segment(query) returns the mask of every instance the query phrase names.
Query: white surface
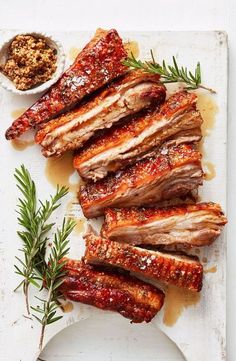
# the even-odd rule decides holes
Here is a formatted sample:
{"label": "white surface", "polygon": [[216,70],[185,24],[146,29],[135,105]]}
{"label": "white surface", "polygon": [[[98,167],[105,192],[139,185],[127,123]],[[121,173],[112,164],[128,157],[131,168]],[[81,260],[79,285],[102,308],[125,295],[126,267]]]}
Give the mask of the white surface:
{"label": "white surface", "polygon": [[[79,324],[70,326],[53,339],[42,354],[41,357],[47,361],[54,360],[66,361],[70,360],[87,361],[91,360],[102,361],[156,361],[184,361],[183,356],[176,348],[173,342],[166,337],[162,332],[151,325],[143,324],[139,324],[135,325],[127,324],[127,320],[117,315],[111,319],[111,315],[108,312],[100,314],[97,318],[85,320]],[[102,338],[106,342],[106,348],[101,341]]]}
{"label": "white surface", "polygon": [[[235,196],[234,186],[236,181],[235,163],[236,157],[236,129],[235,120],[231,117],[235,112],[235,103],[233,96],[235,87],[235,53],[236,39],[234,33],[234,28],[236,8],[232,1],[199,0],[189,1],[176,1],[171,0],[142,2],[137,0],[123,3],[122,1],[88,1],[84,2],[51,0],[37,1],[17,1],[9,0],[0,2],[0,22],[2,28],[32,28],[49,30],[54,29],[62,29],[72,30],[91,29],[98,25],[104,27],[112,26],[123,29],[164,30],[208,30],[223,29],[228,31],[230,48],[230,87],[229,144],[229,215],[230,220],[234,220],[236,215],[234,202]],[[236,246],[232,235],[236,233],[236,223],[232,221],[228,228],[229,233],[228,242],[228,330],[228,360],[236,360],[236,345],[233,341],[234,335],[234,327],[236,323],[235,300],[236,296],[235,279],[236,270],[235,257]]]}

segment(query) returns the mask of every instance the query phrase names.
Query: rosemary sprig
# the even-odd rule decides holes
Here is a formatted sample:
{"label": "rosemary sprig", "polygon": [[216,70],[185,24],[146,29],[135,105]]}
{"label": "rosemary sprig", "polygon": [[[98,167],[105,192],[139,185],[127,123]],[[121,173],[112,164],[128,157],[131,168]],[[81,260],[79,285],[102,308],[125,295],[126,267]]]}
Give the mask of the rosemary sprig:
{"label": "rosemary sprig", "polygon": [[46,245],[48,240],[47,235],[55,223],[48,223],[49,218],[51,215],[60,205],[59,200],[68,193],[68,188],[64,187],[57,187],[56,194],[44,202],[40,201],[37,201],[36,189],[35,184],[31,177],[29,171],[22,164],[20,168],[15,170],[14,176],[17,182],[17,186],[23,197],[18,199],[17,211],[18,215],[18,223],[23,229],[17,232],[22,242],[22,246],[23,258],[16,257],[20,265],[14,265],[16,273],[24,278],[16,288],[15,291],[22,286],[25,297],[27,313],[30,314],[30,310],[28,296],[29,285],[32,284],[37,287],[41,287],[38,282],[45,272],[46,266],[45,259]]}
{"label": "rosemary sprig", "polygon": [[[75,221],[70,219],[66,220],[64,219],[61,229],[57,229],[49,257],[45,275],[42,279],[46,286],[48,290],[47,300],[45,300],[38,298],[42,303],[42,306],[30,307],[39,314],[39,316],[32,314],[42,325],[39,345],[40,352],[42,349],[45,331],[46,326],[57,321],[63,317],[61,316],[56,316],[57,309],[59,306],[58,302],[58,298],[60,294],[58,291],[59,286],[63,283],[63,279],[66,273],[63,268],[65,262],[61,259],[68,254],[69,250],[68,246],[69,242],[68,237],[74,228],[76,223]],[[40,314],[42,317],[40,318]]]}
{"label": "rosemary sprig", "polygon": [[132,69],[141,69],[145,71],[151,73],[158,74],[162,77],[160,79],[162,83],[168,83],[181,82],[186,84],[185,89],[194,90],[200,88],[210,91],[212,93],[217,93],[213,89],[206,87],[201,84],[202,79],[201,78],[201,69],[200,62],[198,62],[196,68],[194,72],[189,71],[186,67],[181,66],[180,68],[178,65],[175,56],[172,57],[173,61],[173,65],[166,65],[166,62],[163,60],[161,65],[155,61],[152,49],[151,51],[151,56],[152,60],[143,62],[135,58],[135,57],[131,52],[131,57],[129,57],[122,63]]}

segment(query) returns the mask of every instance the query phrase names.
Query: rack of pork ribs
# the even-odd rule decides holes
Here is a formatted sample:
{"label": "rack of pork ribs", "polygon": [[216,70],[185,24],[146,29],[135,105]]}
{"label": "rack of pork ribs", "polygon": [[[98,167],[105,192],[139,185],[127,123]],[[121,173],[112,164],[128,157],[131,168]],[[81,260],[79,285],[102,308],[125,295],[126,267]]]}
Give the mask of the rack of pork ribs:
{"label": "rack of pork ribs", "polygon": [[[106,310],[115,311],[135,322],[149,322],[163,306],[165,286],[172,285],[195,292],[201,291],[203,280],[203,267],[197,257],[185,254],[193,247],[199,247],[212,244],[220,234],[227,221],[219,205],[212,203],[196,203],[194,197],[204,178],[198,144],[201,139],[201,125],[203,121],[197,106],[197,95],[186,91],[179,91],[166,98],[166,87],[159,82],[159,75],[147,73],[141,70],[129,71],[123,62],[127,56],[122,40],[116,30],[107,31],[99,29],[93,38],[80,53],[70,67],[52,87],[41,98],[13,123],[6,133],[6,138],[12,140],[31,128],[36,128],[35,142],[39,144],[45,157],[59,157],[67,151],[74,151],[74,167],[85,182],[79,192],[79,201],[85,216],[91,218],[104,215],[104,222],[99,236],[90,231],[85,235],[86,251],[82,260],[65,259],[65,279],[59,290],[65,297],[73,301],[82,302]],[[173,251],[177,246],[178,252]]]}

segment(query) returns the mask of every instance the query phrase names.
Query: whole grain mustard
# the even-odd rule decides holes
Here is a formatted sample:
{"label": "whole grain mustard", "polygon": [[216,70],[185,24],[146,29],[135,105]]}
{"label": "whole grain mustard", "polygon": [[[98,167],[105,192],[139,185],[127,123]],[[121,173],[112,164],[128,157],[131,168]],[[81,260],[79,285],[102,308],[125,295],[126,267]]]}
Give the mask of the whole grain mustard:
{"label": "whole grain mustard", "polygon": [[43,38],[37,37],[30,35],[17,35],[10,44],[8,51],[8,57],[5,65],[0,68],[0,71],[8,77],[15,85],[18,90],[27,90],[48,81],[56,70],[57,55],[56,50],[49,47],[49,46]]}

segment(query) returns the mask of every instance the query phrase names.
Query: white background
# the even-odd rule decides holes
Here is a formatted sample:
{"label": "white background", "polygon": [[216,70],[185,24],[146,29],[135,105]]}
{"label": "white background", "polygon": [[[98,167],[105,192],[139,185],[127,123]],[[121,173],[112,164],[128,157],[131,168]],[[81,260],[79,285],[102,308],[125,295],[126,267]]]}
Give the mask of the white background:
{"label": "white background", "polygon": [[[90,30],[99,27],[108,28],[113,27],[121,30],[227,30],[229,37],[229,85],[228,160],[228,215],[229,219],[228,232],[228,304],[227,308],[228,316],[228,342],[227,347],[228,355],[227,360],[232,361],[236,360],[236,344],[234,334],[236,330],[236,311],[235,307],[236,301],[236,238],[236,208],[235,204],[236,166],[236,120],[233,116],[236,112],[236,103],[235,99],[236,91],[236,6],[233,0],[156,0],[113,0],[108,1],[102,0],[96,1],[88,0],[84,1],[74,0],[0,0],[0,27],[10,29],[62,30]],[[77,360],[77,358],[67,358],[71,361]],[[55,359],[61,361],[60,355]]]}

